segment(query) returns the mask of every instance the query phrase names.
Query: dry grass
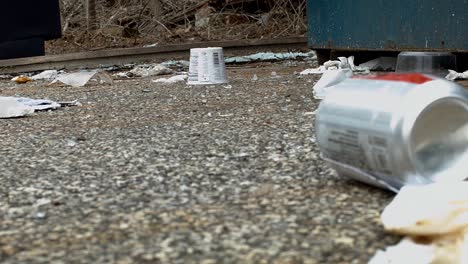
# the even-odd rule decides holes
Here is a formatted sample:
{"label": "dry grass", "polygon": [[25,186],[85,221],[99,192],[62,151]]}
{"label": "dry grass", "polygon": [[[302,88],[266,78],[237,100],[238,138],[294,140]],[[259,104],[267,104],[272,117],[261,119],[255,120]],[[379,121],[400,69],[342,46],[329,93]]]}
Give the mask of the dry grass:
{"label": "dry grass", "polygon": [[[62,24],[64,37],[60,40],[51,41],[47,45],[47,53],[60,53],[122,47],[140,46],[150,44],[176,43],[194,41],[243,39],[262,38],[273,38],[303,35],[306,31],[306,0],[222,0],[202,1],[180,0],[161,0],[160,8],[155,8],[152,2],[157,0],[96,0],[96,10],[97,16],[95,30],[88,30],[85,6],[83,1],[69,0],[61,0]],[[198,23],[202,18],[208,19],[208,23]],[[204,2],[209,2],[209,6],[199,6]]]}

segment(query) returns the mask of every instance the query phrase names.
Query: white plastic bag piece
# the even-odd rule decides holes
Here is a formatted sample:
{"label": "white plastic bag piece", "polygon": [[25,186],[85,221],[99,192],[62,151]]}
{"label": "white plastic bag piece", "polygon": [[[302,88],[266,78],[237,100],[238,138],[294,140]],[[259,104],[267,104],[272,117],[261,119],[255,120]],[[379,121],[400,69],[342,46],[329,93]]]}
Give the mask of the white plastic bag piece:
{"label": "white plastic bag piece", "polygon": [[449,73],[445,78],[452,81],[459,79],[468,79],[468,71],[466,71],[462,73],[457,72],[453,70],[449,70]]}
{"label": "white plastic bag piece", "polygon": [[26,106],[28,106],[32,108],[36,111],[50,110],[60,108],[61,106],[60,104],[50,100],[38,99],[39,100],[28,98],[16,98],[16,101]]}
{"label": "white plastic bag piece", "polygon": [[34,113],[34,109],[31,107],[23,104],[17,101],[17,99],[12,97],[0,97],[0,118],[9,118],[20,117],[28,115]]}
{"label": "white plastic bag piece", "polygon": [[52,80],[58,77],[58,71],[56,70],[47,70],[31,77],[34,80]]}
{"label": "white plastic bag piece", "polygon": [[82,87],[86,85],[92,78],[96,78],[97,79],[102,83],[107,83],[112,84],[113,81],[111,76],[105,72],[95,70],[91,71],[82,71],[78,72],[59,75],[52,83],[59,82],[75,87]]}

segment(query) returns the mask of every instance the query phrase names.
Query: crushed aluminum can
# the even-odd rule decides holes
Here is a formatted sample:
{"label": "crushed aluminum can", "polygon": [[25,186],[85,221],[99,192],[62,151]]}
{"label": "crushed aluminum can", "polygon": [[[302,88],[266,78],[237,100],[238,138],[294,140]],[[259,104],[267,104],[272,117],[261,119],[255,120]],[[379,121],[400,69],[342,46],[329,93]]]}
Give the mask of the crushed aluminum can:
{"label": "crushed aluminum can", "polygon": [[341,175],[345,175],[360,181],[397,192],[403,185],[418,185],[436,182],[463,181],[468,175],[468,96],[468,92],[458,84],[427,75],[413,73],[409,74],[393,74],[358,76],[346,79],[332,88],[318,108],[316,118],[316,136],[323,158]]}

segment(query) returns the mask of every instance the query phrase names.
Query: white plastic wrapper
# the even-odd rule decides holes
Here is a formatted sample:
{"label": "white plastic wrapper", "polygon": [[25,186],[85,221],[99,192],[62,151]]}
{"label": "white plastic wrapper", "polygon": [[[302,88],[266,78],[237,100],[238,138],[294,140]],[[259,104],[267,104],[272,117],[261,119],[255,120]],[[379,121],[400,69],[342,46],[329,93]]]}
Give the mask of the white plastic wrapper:
{"label": "white plastic wrapper", "polygon": [[47,70],[31,77],[32,80],[54,80],[58,75],[59,74],[57,70]]}

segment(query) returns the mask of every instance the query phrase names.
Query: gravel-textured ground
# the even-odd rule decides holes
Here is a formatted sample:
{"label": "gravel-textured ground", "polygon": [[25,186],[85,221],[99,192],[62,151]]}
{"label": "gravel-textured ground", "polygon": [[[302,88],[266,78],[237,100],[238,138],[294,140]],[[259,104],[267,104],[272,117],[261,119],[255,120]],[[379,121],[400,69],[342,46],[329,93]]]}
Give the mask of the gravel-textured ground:
{"label": "gravel-textured ground", "polygon": [[[42,83],[31,83],[21,86],[4,80],[0,85],[0,95],[17,95],[58,100],[78,99],[84,105],[51,112],[42,112],[26,118],[0,120],[0,167],[0,261],[7,263],[337,263],[366,263],[376,250],[397,242],[399,238],[386,234],[379,223],[379,213],[393,197],[391,193],[338,177],[322,161],[314,138],[313,113],[319,102],[312,98],[311,89],[316,77],[298,78],[293,72],[305,68],[306,64],[275,63],[252,67],[229,69],[230,86],[189,87],[184,84],[166,85],[152,83],[150,78],[117,81],[111,86],[90,86],[82,88],[50,87]],[[250,81],[255,72],[260,80]]]}

